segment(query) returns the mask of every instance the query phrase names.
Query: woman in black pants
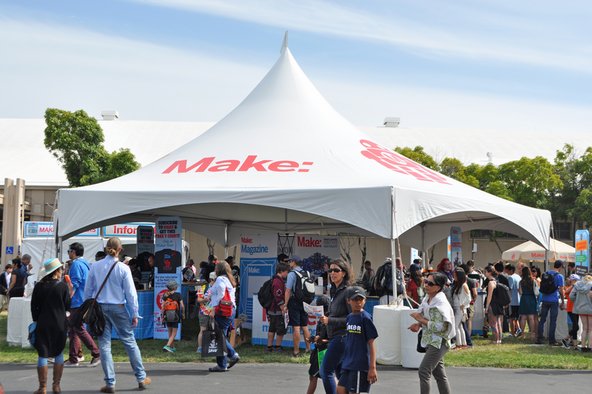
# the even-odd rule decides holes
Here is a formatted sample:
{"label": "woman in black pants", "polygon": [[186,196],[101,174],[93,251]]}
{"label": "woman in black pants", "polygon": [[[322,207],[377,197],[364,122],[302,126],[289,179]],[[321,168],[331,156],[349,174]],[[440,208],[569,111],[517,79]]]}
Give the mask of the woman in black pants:
{"label": "woman in black pants", "polygon": [[350,311],[347,301],[350,286],[353,278],[353,274],[349,265],[341,260],[337,260],[331,263],[328,271],[330,280],[332,285],[330,291],[331,303],[328,316],[321,316],[320,321],[327,326],[327,330],[329,342],[327,350],[320,369],[320,373],[326,393],[331,394],[336,394],[336,376],[339,377],[341,366],[341,362],[344,351],[344,341],[346,333],[346,318]]}

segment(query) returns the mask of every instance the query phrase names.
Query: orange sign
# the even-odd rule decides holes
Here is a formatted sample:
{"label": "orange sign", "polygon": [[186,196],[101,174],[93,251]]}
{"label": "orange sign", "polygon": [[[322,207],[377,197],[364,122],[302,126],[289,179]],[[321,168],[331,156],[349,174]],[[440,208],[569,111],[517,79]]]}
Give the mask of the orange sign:
{"label": "orange sign", "polygon": [[587,240],[580,240],[575,243],[575,247],[576,251],[583,251],[587,250],[588,246],[588,244]]}

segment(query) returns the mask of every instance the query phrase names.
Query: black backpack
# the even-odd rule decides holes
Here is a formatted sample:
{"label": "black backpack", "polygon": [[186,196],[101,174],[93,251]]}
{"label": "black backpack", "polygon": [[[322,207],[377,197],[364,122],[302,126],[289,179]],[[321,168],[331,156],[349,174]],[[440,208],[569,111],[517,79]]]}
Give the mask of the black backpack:
{"label": "black backpack", "polygon": [[296,274],[297,278],[295,286],[294,296],[297,302],[305,302],[309,304],[312,302],[315,296],[315,284],[308,272],[304,270],[298,271],[294,270],[293,272]]}
{"label": "black backpack", "polygon": [[264,309],[269,309],[272,304],[274,299],[273,294],[273,276],[272,278],[263,283],[257,294],[258,300],[261,305]]}
{"label": "black backpack", "polygon": [[511,293],[509,287],[504,284],[497,281],[497,283],[493,293],[493,297],[498,305],[504,307],[509,305],[511,301]]}
{"label": "black backpack", "polygon": [[387,262],[378,268],[374,277],[372,286],[376,295],[380,297],[389,294],[393,294],[392,262]]}
{"label": "black backpack", "polygon": [[544,294],[550,294],[554,293],[557,289],[558,288],[555,282],[555,274],[549,273],[550,272],[546,272],[542,274],[541,278],[540,291]]}

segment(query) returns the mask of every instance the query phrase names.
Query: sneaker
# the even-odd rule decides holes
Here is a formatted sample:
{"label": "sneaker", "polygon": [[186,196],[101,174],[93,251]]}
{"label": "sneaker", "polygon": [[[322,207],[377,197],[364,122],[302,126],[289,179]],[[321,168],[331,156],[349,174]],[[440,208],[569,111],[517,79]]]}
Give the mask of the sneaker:
{"label": "sneaker", "polygon": [[101,394],[102,393],[115,393],[115,390],[113,386],[105,386],[100,389]]}
{"label": "sneaker", "polygon": [[202,346],[198,347],[196,353],[201,354],[202,352],[202,347],[200,347]]}
{"label": "sneaker", "polygon": [[271,346],[267,346],[266,350],[264,351],[269,352],[271,352],[275,349]]}
{"label": "sneaker", "polygon": [[571,342],[567,339],[562,339],[561,341],[564,347],[568,349],[571,347]]}
{"label": "sneaker", "polygon": [[558,347],[563,346],[562,343],[556,341],[554,342],[550,342],[549,345],[552,346]]}
{"label": "sneaker", "polygon": [[147,388],[145,387],[151,384],[151,378],[147,377],[143,380],[144,381],[138,382],[138,386],[139,390],[143,390]]}
{"label": "sneaker", "polygon": [[542,339],[537,339],[535,342],[536,345],[543,345],[543,343]]}
{"label": "sneaker", "polygon": [[523,332],[520,328],[518,328],[515,334],[515,337],[519,337],[522,336]]}
{"label": "sneaker", "polygon": [[211,367],[209,368],[209,372],[226,372],[229,370],[226,368],[222,368],[218,366],[214,366],[216,367]]}
{"label": "sneaker", "polygon": [[283,353],[284,351],[282,347],[281,346],[277,346],[273,348],[273,350],[274,352]]}
{"label": "sneaker", "polygon": [[233,358],[229,359],[228,367],[227,367],[228,369],[232,368],[235,364],[239,362],[240,358],[238,353],[235,353],[235,356]]}
{"label": "sneaker", "polygon": [[79,362],[73,362],[70,360],[68,360],[64,362],[64,367],[76,367],[80,366]]}
{"label": "sneaker", "polygon": [[100,357],[93,357],[90,362],[89,365],[91,367],[95,367],[100,364],[101,360],[100,361]]}
{"label": "sneaker", "polygon": [[81,357],[77,357],[79,363],[80,363],[84,361],[85,361],[85,357],[83,356],[79,356]]}
{"label": "sneaker", "polygon": [[174,349],[173,348],[168,346],[169,345],[165,345],[163,348],[163,351],[171,353],[174,353]]}

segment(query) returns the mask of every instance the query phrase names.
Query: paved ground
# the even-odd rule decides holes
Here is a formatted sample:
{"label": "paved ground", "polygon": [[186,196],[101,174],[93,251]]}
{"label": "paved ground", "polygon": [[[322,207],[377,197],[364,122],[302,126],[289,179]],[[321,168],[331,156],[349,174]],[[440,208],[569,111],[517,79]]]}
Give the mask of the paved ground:
{"label": "paved ground", "polygon": [[[207,368],[213,365],[201,363],[160,363],[146,365],[148,373],[153,379],[153,383],[145,393],[213,393],[300,394],[305,393],[308,383],[307,366],[300,364],[238,364],[227,373],[208,373]],[[592,371],[540,370],[517,370],[482,368],[447,368],[453,393],[477,393],[481,394],[506,392],[548,394],[589,392],[592,379]],[[419,390],[417,371],[393,367],[379,367],[379,382],[372,387],[371,393],[417,394]],[[0,381],[4,386],[6,393],[31,393],[38,387],[35,365],[0,364]],[[62,388],[64,393],[96,393],[103,384],[101,367],[93,368],[80,367],[67,369],[64,374]],[[116,370],[118,381],[116,386],[117,392],[135,392],[138,388],[128,363],[117,363]],[[316,393],[323,392],[320,382]],[[438,392],[434,382],[432,392]]]}

